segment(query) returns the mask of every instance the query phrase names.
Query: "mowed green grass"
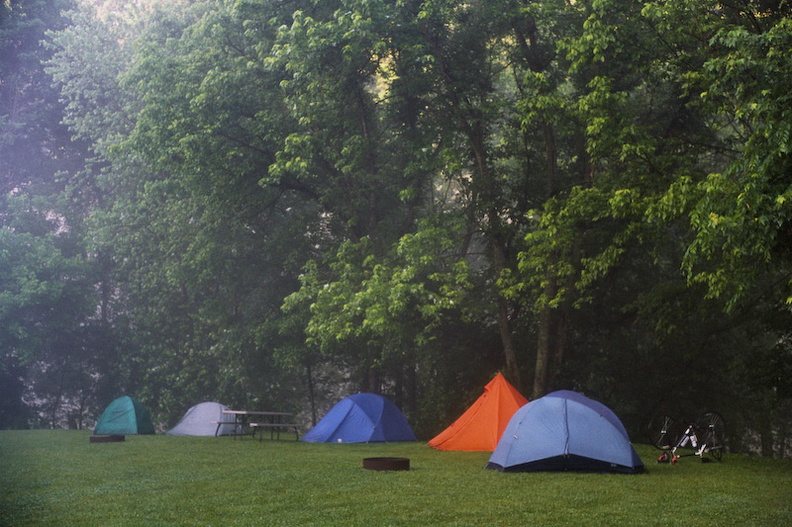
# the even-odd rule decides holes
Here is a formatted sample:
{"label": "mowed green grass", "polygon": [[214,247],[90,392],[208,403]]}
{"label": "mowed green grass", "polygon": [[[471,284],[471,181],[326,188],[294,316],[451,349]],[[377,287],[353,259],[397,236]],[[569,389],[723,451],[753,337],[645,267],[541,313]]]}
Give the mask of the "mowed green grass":
{"label": "mowed green grass", "polygon": [[[620,525],[792,525],[792,462],[732,455],[726,455],[722,463],[702,463],[696,458],[685,458],[679,466],[655,464],[656,451],[641,444],[636,448],[650,471],[641,475],[554,473],[505,474],[484,469],[489,453],[436,452],[424,443],[351,445],[298,443],[292,440],[264,441],[162,436],[128,436],[123,443],[89,443],[89,432],[79,431],[0,431],[0,526],[119,526],[176,525],[193,526],[228,525],[341,526]],[[381,472],[362,469],[362,458],[383,456],[410,457],[411,471]]]}

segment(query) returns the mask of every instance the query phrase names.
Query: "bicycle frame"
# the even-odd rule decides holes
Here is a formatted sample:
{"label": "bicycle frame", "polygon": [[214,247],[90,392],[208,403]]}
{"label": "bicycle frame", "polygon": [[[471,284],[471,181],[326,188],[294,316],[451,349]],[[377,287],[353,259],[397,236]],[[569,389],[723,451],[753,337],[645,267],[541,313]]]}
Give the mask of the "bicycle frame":
{"label": "bicycle frame", "polygon": [[[711,461],[703,456],[708,453],[716,460],[720,461],[723,453],[723,446],[722,441],[724,434],[723,418],[715,412],[705,412],[697,421],[688,423],[682,433],[674,432],[676,420],[666,415],[658,416],[653,422],[660,425],[650,431],[654,446],[665,452],[657,459],[658,463],[669,462],[676,465],[681,457],[692,456],[698,456],[704,461]],[[679,449],[692,449],[691,453],[678,453]]]}
{"label": "bicycle frame", "polygon": [[[701,442],[698,436],[698,427],[691,423],[688,426],[675,447],[671,450],[672,457],[671,462],[675,464],[679,458],[689,456],[701,456],[709,451],[709,447],[705,442]],[[681,448],[686,448],[688,447],[694,449],[694,452],[689,454],[676,455],[676,451]]]}

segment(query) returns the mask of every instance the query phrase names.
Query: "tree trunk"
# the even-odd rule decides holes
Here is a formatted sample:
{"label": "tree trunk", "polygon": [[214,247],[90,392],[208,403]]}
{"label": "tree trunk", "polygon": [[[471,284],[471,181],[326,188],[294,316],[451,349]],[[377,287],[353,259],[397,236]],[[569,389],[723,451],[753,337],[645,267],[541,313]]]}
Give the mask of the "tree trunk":
{"label": "tree trunk", "polygon": [[[498,292],[498,298],[497,305],[498,313],[497,320],[504,354],[506,369],[506,377],[516,386],[522,386],[522,381],[519,369],[516,350],[512,333],[511,323],[508,310],[508,301]],[[493,261],[495,274],[498,278],[506,267],[506,261],[505,248],[497,235],[493,240]]]}
{"label": "tree trunk", "polygon": [[312,372],[312,368],[310,362],[306,362],[306,366],[307,382],[308,386],[310,407],[311,409],[312,426],[315,426],[317,423],[317,412],[315,396],[314,384]]}
{"label": "tree trunk", "polygon": [[[545,304],[541,311],[540,316],[537,341],[537,350],[532,395],[532,399],[536,399],[543,396],[548,392],[549,380],[549,366],[555,355],[553,347],[554,340],[553,333],[555,311],[549,304]],[[546,298],[551,299],[555,297],[556,293],[556,285],[553,276],[548,276],[543,292]]]}
{"label": "tree trunk", "polygon": [[[471,186],[472,201],[477,204],[473,212],[486,215],[487,223],[482,230],[492,250],[492,263],[493,279],[497,281],[508,267],[507,258],[507,241],[504,237],[502,218],[495,198],[499,195],[499,184],[492,174],[487,153],[485,115],[478,109],[470,107],[469,101],[464,101],[457,95],[455,85],[457,80],[445,60],[445,53],[440,41],[429,25],[424,25],[423,29],[425,36],[444,78],[450,88],[448,97],[452,107],[458,112],[457,116],[462,130],[469,140],[474,157],[476,175]],[[510,318],[508,301],[502,295],[497,285],[494,286],[497,297],[497,321],[504,354],[507,378],[517,386],[522,386]]]}
{"label": "tree trunk", "polygon": [[[555,298],[557,291],[556,279],[553,275],[555,265],[557,261],[557,255],[551,253],[548,257],[548,268],[543,292],[546,302],[540,313],[535,371],[532,395],[534,399],[541,397],[548,392],[549,380],[549,368],[551,361],[555,363],[557,359],[556,354],[562,348],[558,347],[553,330],[554,326],[555,311],[548,303]],[[541,124],[545,141],[547,170],[547,198],[551,197],[556,191],[557,159],[554,131],[551,125],[545,121]]]}
{"label": "tree trunk", "polygon": [[773,457],[774,453],[774,437],[772,427],[764,417],[761,423],[760,435],[761,453],[762,457]]}

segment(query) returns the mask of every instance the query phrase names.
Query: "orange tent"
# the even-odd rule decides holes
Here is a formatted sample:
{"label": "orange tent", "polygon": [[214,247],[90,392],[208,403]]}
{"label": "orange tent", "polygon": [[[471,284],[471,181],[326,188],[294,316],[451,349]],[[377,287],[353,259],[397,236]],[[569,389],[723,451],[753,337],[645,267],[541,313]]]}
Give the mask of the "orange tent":
{"label": "orange tent", "polygon": [[427,443],[434,448],[441,450],[462,451],[494,451],[503,432],[515,412],[528,402],[505,378],[502,374],[498,373],[484,388],[484,393],[450,426]]}

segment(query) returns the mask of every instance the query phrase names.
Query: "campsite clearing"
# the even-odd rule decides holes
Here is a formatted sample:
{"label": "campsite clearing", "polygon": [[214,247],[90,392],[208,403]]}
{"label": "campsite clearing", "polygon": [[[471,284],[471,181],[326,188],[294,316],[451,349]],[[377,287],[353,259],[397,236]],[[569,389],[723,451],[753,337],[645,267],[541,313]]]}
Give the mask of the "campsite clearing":
{"label": "campsite clearing", "polygon": [[[655,448],[637,444],[636,448],[650,472],[641,475],[570,473],[505,473],[484,469],[489,452],[439,452],[424,443],[349,444],[308,443],[291,441],[235,441],[220,437],[128,436],[124,443],[90,444],[88,431],[0,431],[0,526],[112,525],[117,526],[175,525],[405,526],[426,525],[478,526],[483,525],[777,525],[792,525],[792,462],[726,454],[722,463],[704,463],[692,458],[678,466],[654,464]],[[362,469],[363,457],[400,456],[411,459],[410,471],[382,472]]]}

